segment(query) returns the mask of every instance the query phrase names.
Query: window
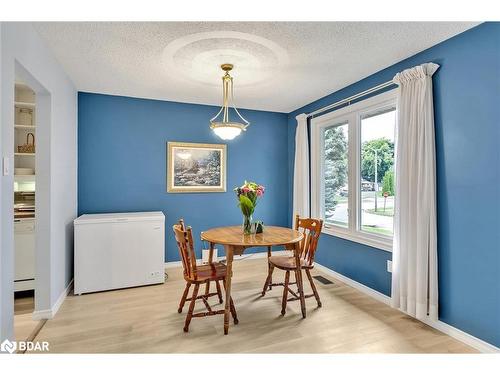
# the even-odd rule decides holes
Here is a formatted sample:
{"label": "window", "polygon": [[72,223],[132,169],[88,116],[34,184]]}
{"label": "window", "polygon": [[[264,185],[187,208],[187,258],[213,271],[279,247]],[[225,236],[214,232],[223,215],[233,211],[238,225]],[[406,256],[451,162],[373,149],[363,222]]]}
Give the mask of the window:
{"label": "window", "polygon": [[396,109],[394,105],[374,112],[361,116],[361,133],[360,176],[361,214],[361,231],[389,236],[393,236],[394,196],[394,135],[396,116]]}
{"label": "window", "polygon": [[389,91],[316,118],[311,120],[311,166],[312,173],[311,188],[312,194],[311,198],[313,216],[321,217],[325,222],[323,232],[390,251],[392,247],[394,204],[394,138],[397,113],[395,91]]}
{"label": "window", "polygon": [[322,203],[322,216],[326,223],[335,224],[344,227],[348,227],[348,127],[348,123],[344,122],[328,127],[324,128],[322,139],[322,152],[324,184],[324,193]]}

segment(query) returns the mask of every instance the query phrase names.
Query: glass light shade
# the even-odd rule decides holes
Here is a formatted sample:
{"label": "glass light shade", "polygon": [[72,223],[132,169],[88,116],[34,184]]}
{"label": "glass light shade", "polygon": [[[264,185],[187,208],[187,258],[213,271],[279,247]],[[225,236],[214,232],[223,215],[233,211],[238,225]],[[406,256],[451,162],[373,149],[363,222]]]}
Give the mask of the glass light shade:
{"label": "glass light shade", "polygon": [[238,136],[241,132],[243,130],[239,127],[229,126],[218,126],[212,128],[215,134],[224,140],[231,140]]}

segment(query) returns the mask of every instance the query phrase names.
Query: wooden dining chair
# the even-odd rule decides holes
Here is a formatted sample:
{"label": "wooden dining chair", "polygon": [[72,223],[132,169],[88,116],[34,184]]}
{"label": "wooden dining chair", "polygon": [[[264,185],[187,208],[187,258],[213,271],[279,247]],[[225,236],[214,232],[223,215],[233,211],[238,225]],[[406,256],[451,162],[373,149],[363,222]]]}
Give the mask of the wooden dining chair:
{"label": "wooden dining chair", "polygon": [[[268,274],[262,292],[262,297],[271,286],[284,286],[282,301],[282,307],[281,314],[285,316],[286,310],[287,302],[292,301],[299,300],[300,289],[296,294],[289,286],[296,283],[298,270],[296,266],[296,261],[294,256],[273,256],[268,250]],[[295,230],[302,232],[304,236],[299,244],[300,252],[300,262],[301,267],[305,272],[310,283],[313,294],[303,296],[306,298],[315,297],[318,307],[322,306],[320,298],[312,277],[310,271],[314,266],[314,259],[319,237],[323,226],[323,220],[319,219],[305,218],[301,218],[296,214],[295,221]],[[272,275],[275,267],[285,271],[285,279],[284,283],[272,283]],[[292,270],[295,274],[295,282],[290,282],[290,273]],[[288,293],[292,294],[293,298],[288,298]]]}
{"label": "wooden dining chair", "polygon": [[[223,302],[220,284],[221,280],[225,289],[225,281],[227,272],[225,264],[218,262],[205,265],[197,265],[197,261],[194,249],[194,245],[191,226],[186,228],[182,219],[180,219],[179,224],[173,225],[173,230],[182,261],[184,277],[186,284],[179,306],[178,311],[180,314],[186,301],[190,301],[190,303],[184,326],[184,331],[188,333],[190,322],[193,317],[202,317],[220,314],[224,314],[225,310],[212,310],[207,298],[218,295],[219,303]],[[193,314],[195,304],[197,299],[201,299],[204,304],[207,311]],[[230,300],[230,310],[235,324],[238,324],[237,316],[232,297]],[[216,285],[217,292],[210,293],[210,283],[213,281]],[[206,293],[199,295],[199,287],[204,284]],[[191,297],[188,296],[191,285],[195,285]]]}

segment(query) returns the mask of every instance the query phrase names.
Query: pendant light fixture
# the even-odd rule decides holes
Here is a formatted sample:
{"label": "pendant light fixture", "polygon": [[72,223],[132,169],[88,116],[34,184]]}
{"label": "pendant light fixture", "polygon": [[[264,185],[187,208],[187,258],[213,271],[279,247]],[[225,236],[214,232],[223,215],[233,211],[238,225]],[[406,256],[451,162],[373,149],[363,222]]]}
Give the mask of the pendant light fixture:
{"label": "pendant light fixture", "polygon": [[[224,140],[231,140],[238,136],[242,131],[246,131],[247,126],[250,124],[239,112],[234,105],[233,92],[233,79],[229,73],[233,68],[233,64],[221,64],[222,69],[226,74],[222,77],[223,85],[223,102],[220,110],[210,121],[210,127],[218,137]],[[229,117],[229,106],[231,105],[237,115],[242,122],[236,121],[231,121]]]}

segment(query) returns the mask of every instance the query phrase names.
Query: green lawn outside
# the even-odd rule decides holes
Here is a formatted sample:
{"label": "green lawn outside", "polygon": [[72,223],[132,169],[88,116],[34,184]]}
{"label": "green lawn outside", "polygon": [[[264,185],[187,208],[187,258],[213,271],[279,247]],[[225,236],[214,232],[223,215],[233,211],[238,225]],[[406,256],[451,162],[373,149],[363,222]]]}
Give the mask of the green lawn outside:
{"label": "green lawn outside", "polygon": [[384,212],[383,206],[379,207],[377,211],[376,211],[373,209],[366,209],[365,211],[369,213],[382,216],[386,216],[393,217],[394,215],[394,208],[392,207],[386,207],[385,211]]}
{"label": "green lawn outside", "polygon": [[393,236],[393,232],[390,230],[382,228],[367,226],[362,226],[362,230],[366,232],[378,234]]}
{"label": "green lawn outside", "polygon": [[[369,197],[369,198],[373,198],[374,196],[374,191],[362,191],[362,198]],[[378,197],[383,198],[383,192],[381,191],[379,191],[377,195]],[[394,196],[390,196],[388,197],[392,197]]]}
{"label": "green lawn outside", "polygon": [[348,197],[344,197],[339,195],[335,195],[334,198],[335,201],[337,201],[337,203],[347,203],[348,201]]}
{"label": "green lawn outside", "polygon": [[347,223],[335,220],[328,220],[327,222],[328,224],[332,224],[347,228]]}
{"label": "green lawn outside", "polygon": [[[345,203],[348,201],[348,197],[346,196],[335,195],[333,199],[339,203]],[[374,192],[362,192],[362,199],[369,198],[373,198],[374,196]],[[381,191],[378,195],[379,198],[383,200],[384,198]]]}

